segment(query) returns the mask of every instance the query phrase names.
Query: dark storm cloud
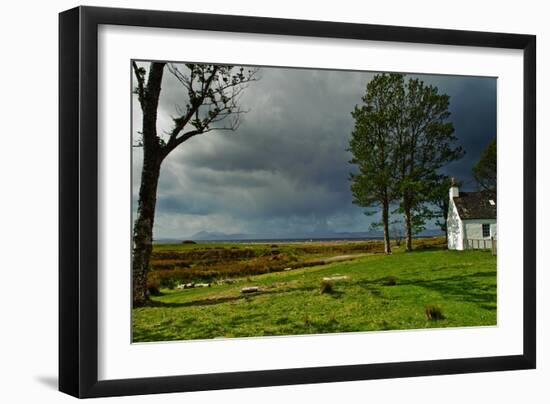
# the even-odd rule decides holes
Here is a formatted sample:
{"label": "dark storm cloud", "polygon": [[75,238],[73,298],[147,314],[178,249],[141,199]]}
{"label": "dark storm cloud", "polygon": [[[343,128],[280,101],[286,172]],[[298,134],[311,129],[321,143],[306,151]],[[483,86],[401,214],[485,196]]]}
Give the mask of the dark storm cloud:
{"label": "dark storm cloud", "polygon": [[475,185],[471,172],[472,168],[478,160],[481,152],[497,134],[497,99],[497,80],[492,78],[448,76],[424,76],[420,75],[416,77],[438,87],[439,91],[450,95],[450,109],[451,115],[450,120],[454,123],[455,135],[459,140],[459,144],[465,149],[465,156],[460,160],[452,163],[443,168],[442,172],[450,176],[454,176],[463,182],[465,189],[473,189]]}
{"label": "dark storm cloud", "polygon": [[[350,112],[362,93],[367,78],[358,73],[326,72],[280,69],[263,69],[261,81],[250,86],[242,102],[253,110],[243,116],[239,131],[216,139],[219,147],[201,148],[189,157],[188,164],[225,172],[239,170],[265,170],[285,174],[305,186],[312,183],[340,189],[345,181],[336,181],[342,177],[346,178],[348,169],[345,164],[349,158],[346,149],[352,123]],[[348,94],[344,98],[339,94]]]}
{"label": "dark storm cloud", "polygon": [[[250,111],[242,116],[240,127],[236,132],[213,132],[193,138],[176,150],[164,161],[158,189],[157,216],[155,224],[155,237],[185,237],[202,230],[228,233],[289,234],[303,232],[366,231],[371,220],[365,217],[361,209],[353,205],[348,183],[350,154],[346,151],[353,124],[350,112],[364,94],[366,83],[373,77],[372,73],[294,69],[261,68],[260,80],[251,84],[241,99],[241,105]],[[496,80],[490,79],[438,76],[418,76],[451,96],[451,111],[456,133],[467,152],[465,159],[446,168],[447,173],[469,182],[471,166],[477,159],[481,150],[496,133]],[[171,117],[176,115],[175,104],[181,104],[185,94],[179,82],[166,70],[162,88],[158,127],[160,132],[171,127]],[[134,201],[137,196],[142,151],[134,149]],[[140,128],[140,110],[134,106],[134,136]]]}

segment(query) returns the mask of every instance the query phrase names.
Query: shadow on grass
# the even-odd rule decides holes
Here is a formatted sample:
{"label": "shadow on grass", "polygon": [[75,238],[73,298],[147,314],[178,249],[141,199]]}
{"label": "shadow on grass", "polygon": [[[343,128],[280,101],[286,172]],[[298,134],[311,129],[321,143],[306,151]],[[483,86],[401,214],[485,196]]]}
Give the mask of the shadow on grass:
{"label": "shadow on grass", "polygon": [[496,289],[490,290],[484,285],[479,285],[474,279],[482,277],[494,277],[494,274],[482,272],[479,272],[468,275],[460,276],[455,276],[431,280],[403,281],[400,284],[418,286],[438,292],[447,297],[451,297],[457,299],[461,299],[468,302],[484,304],[496,303]]}
{"label": "shadow on grass", "polygon": [[[449,277],[430,279],[399,279],[394,287],[405,286],[416,286],[440,293],[442,296],[455,299],[478,304],[482,308],[489,310],[496,310],[496,298],[496,287],[489,285],[480,285],[476,279],[483,278],[492,278],[496,277],[496,273],[486,272],[476,272],[470,274],[450,276]],[[387,278],[386,277],[360,282],[360,284],[370,290],[376,287],[389,287],[383,285]]]}
{"label": "shadow on grass", "polygon": [[486,310],[491,311],[496,311],[497,307],[496,306],[496,300],[495,303],[489,304],[481,304],[478,306]]}
{"label": "shadow on grass", "polygon": [[332,290],[331,292],[319,293],[321,296],[325,296],[330,297],[334,299],[337,299],[343,296],[344,294],[345,293],[339,290]]}
{"label": "shadow on grass", "polygon": [[244,299],[251,297],[250,295],[244,295],[242,296],[226,296],[222,297],[210,298],[200,300],[184,302],[172,302],[152,301],[147,304],[147,307],[170,308],[193,307],[207,306],[211,305],[220,304],[233,301]]}
{"label": "shadow on grass", "polygon": [[414,247],[412,251],[405,251],[406,254],[411,254],[423,252],[428,251],[446,251],[447,249],[447,245],[445,244],[441,244],[443,245],[419,245]]}
{"label": "shadow on grass", "polygon": [[[279,288],[265,289],[254,293],[246,294],[242,294],[231,296],[227,296],[211,297],[202,299],[183,302],[166,302],[155,300],[150,301],[146,307],[169,308],[198,307],[214,305],[238,301],[248,301],[252,300],[256,297],[268,295],[301,292],[310,292],[318,289],[313,286],[301,286],[303,287],[289,288],[285,288],[277,289]],[[336,297],[339,297],[342,292],[338,292]]]}

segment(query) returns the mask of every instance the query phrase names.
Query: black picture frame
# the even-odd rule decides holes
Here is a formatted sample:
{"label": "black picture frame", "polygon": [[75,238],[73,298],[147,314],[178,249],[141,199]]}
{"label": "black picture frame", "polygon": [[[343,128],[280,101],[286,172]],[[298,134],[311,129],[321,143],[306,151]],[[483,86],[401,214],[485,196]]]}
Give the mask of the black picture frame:
{"label": "black picture frame", "polygon": [[[536,141],[535,137],[536,105],[536,36],[527,35],[343,23],[159,11],[86,7],[78,7],[59,14],[59,235],[59,390],[80,398],[283,385],[495,371],[536,368]],[[288,369],[98,381],[98,137],[98,28],[100,24],[162,28],[185,29],[398,42],[516,49],[523,50],[524,69],[523,110],[523,183],[523,354],[489,357]]]}

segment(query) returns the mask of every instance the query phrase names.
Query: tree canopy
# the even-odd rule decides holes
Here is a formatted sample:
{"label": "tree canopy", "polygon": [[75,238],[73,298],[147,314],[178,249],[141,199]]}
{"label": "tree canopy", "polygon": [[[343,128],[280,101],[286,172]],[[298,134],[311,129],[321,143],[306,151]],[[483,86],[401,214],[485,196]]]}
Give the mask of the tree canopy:
{"label": "tree canopy", "polygon": [[398,99],[402,97],[403,79],[402,75],[379,75],[367,84],[366,93],[362,98],[363,105],[355,107],[352,116],[355,120],[355,125],[349,145],[353,157],[350,163],[357,165],[358,172],[350,174],[351,188],[353,196],[353,203],[366,208],[365,213],[370,214],[375,213],[369,208],[382,208],[382,225],[384,230],[385,252],[390,254],[389,215],[390,203],[396,199],[397,181],[395,173],[397,150],[396,138],[392,134],[400,113]]}
{"label": "tree canopy", "polygon": [[358,166],[358,172],[351,175],[351,188],[355,203],[368,209],[378,206],[382,206],[382,224],[384,228],[385,240],[389,242],[387,235],[389,216],[385,211],[393,201],[398,203],[396,212],[403,213],[407,240],[406,244],[407,250],[412,249],[412,236],[423,228],[425,221],[433,217],[433,190],[440,185],[443,178],[439,170],[450,162],[462,157],[464,151],[456,143],[453,124],[449,120],[449,95],[439,93],[437,87],[431,86],[416,78],[410,78],[406,82],[404,74],[378,74],[368,83],[362,106],[356,106],[352,114],[355,120],[355,125],[350,142],[350,150],[354,157],[350,162]]}
{"label": "tree canopy", "polygon": [[494,138],[482,152],[479,160],[473,168],[472,173],[479,187],[484,190],[496,192],[497,186],[497,147],[496,138]]}

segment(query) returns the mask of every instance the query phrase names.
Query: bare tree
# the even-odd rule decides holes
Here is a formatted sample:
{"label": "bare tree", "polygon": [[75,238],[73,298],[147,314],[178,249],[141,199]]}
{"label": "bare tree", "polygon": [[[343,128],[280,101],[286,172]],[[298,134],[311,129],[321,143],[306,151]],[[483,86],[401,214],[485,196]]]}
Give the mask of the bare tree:
{"label": "bare tree", "polygon": [[[234,130],[238,128],[240,115],[245,112],[239,106],[240,96],[249,83],[255,80],[258,69],[225,65],[191,64],[178,65],[161,62],[150,62],[147,70],[133,61],[132,66],[136,83],[135,91],[143,114],[141,137],[135,146],[143,147],[143,162],[139,194],[137,218],[134,224],[132,269],[133,281],[133,303],[136,307],[144,304],[148,301],[147,284],[147,277],[152,249],[153,231],[158,181],[162,162],[176,148],[193,137],[213,131]],[[162,83],[165,66],[183,86],[182,104],[176,106],[177,115],[173,119],[172,126],[165,132],[157,134],[157,116]]]}
{"label": "bare tree", "polygon": [[389,230],[394,241],[397,247],[400,247],[405,236],[405,230],[402,222],[400,221],[393,221],[391,226]]}

